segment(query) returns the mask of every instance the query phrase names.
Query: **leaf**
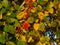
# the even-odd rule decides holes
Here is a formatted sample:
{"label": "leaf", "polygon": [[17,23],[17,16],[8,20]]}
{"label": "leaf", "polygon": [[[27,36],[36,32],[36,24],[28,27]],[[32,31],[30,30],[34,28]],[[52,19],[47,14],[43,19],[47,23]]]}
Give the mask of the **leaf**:
{"label": "leaf", "polygon": [[49,36],[45,36],[46,41],[49,41],[50,39],[50,37]]}
{"label": "leaf", "polygon": [[2,3],[3,6],[6,7],[8,6],[8,0],[3,0]]}
{"label": "leaf", "polygon": [[16,13],[14,13],[12,12],[10,16],[10,17],[15,18],[16,17]]}
{"label": "leaf", "polygon": [[0,2],[0,10],[2,8],[2,4]]}
{"label": "leaf", "polygon": [[0,34],[0,43],[5,43],[5,32],[2,33],[4,34]]}
{"label": "leaf", "polygon": [[28,30],[29,26],[29,24],[26,20],[23,24],[23,28],[26,30]]}
{"label": "leaf", "polygon": [[42,7],[43,6],[39,5],[37,7],[38,10],[42,11]]}
{"label": "leaf", "polygon": [[45,20],[48,24],[50,22],[48,18],[49,17],[44,16],[44,22]]}
{"label": "leaf", "polygon": [[46,2],[43,0],[38,0],[38,3],[42,5],[44,5]]}
{"label": "leaf", "polygon": [[45,27],[43,23],[40,23],[40,27],[39,30],[44,31],[45,31]]}
{"label": "leaf", "polygon": [[33,26],[36,31],[39,29],[39,23],[34,23],[34,25]]}
{"label": "leaf", "polygon": [[55,33],[58,37],[59,39],[60,35],[60,31],[58,29]]}
{"label": "leaf", "polygon": [[16,5],[15,8],[18,12],[20,10],[20,6],[18,5]]}
{"label": "leaf", "polygon": [[28,42],[31,42],[32,41],[32,37],[30,36],[28,40]]}
{"label": "leaf", "polygon": [[35,2],[34,1],[33,6],[37,6],[37,2]]}
{"label": "leaf", "polygon": [[2,14],[0,14],[0,19],[2,19]]}
{"label": "leaf", "polygon": [[14,18],[10,18],[11,22],[12,24],[12,22],[16,22],[18,20]]}
{"label": "leaf", "polygon": [[35,44],[37,45],[43,45],[40,41]]}
{"label": "leaf", "polygon": [[20,35],[21,40],[26,42],[26,36],[24,35]]}
{"label": "leaf", "polygon": [[43,35],[40,39],[41,42],[44,43],[46,41]]}
{"label": "leaf", "polygon": [[2,12],[2,14],[6,12],[6,9],[4,8],[2,8],[0,12],[1,14]]}
{"label": "leaf", "polygon": [[10,41],[6,42],[6,45],[15,45],[14,42]]}
{"label": "leaf", "polygon": [[47,11],[52,14],[53,14],[54,10],[55,9],[51,8]]}
{"label": "leaf", "polygon": [[36,11],[37,12],[33,13],[33,16],[36,17],[38,16],[38,12]]}
{"label": "leaf", "polygon": [[17,19],[22,19],[24,17],[25,13],[24,11],[22,12],[20,12],[17,16],[16,15]]}
{"label": "leaf", "polygon": [[9,25],[5,25],[4,30],[6,32],[8,32],[14,34],[15,32],[15,30],[13,26]]}
{"label": "leaf", "polygon": [[35,21],[34,17],[29,17],[27,21],[30,23],[33,23]]}
{"label": "leaf", "polygon": [[19,40],[17,41],[17,45],[27,45],[26,42]]}
{"label": "leaf", "polygon": [[57,22],[53,21],[51,23],[51,27],[56,27],[57,26]]}

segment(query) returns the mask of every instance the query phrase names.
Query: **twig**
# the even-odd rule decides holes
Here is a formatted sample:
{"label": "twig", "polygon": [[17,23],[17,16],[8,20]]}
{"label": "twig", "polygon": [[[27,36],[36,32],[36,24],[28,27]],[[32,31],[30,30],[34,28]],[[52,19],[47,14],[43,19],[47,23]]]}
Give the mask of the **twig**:
{"label": "twig", "polygon": [[20,9],[25,3],[25,1],[23,1],[24,2],[20,5]]}

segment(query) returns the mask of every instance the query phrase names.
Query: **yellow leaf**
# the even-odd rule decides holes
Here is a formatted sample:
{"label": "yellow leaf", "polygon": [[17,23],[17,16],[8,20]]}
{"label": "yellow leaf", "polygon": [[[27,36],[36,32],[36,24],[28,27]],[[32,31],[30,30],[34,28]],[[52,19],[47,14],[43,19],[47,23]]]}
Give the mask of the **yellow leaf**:
{"label": "yellow leaf", "polygon": [[40,41],[36,44],[39,45],[43,45]]}
{"label": "yellow leaf", "polygon": [[38,12],[38,17],[39,15],[40,20],[43,20],[44,15],[43,12]]}
{"label": "yellow leaf", "polygon": [[47,11],[49,11],[49,13],[53,14],[54,11],[53,8],[49,8],[51,9]]}
{"label": "yellow leaf", "polygon": [[34,12],[37,10],[37,7],[33,7],[31,10],[31,12],[35,13]]}
{"label": "yellow leaf", "polygon": [[16,34],[16,39],[18,39],[19,35],[20,34]]}
{"label": "yellow leaf", "polygon": [[24,35],[20,35],[20,37],[22,41],[26,41],[26,36]]}
{"label": "yellow leaf", "polygon": [[45,42],[45,45],[48,44],[46,45],[50,45],[50,43],[49,42]]}
{"label": "yellow leaf", "polygon": [[37,0],[32,0],[34,2]]}
{"label": "yellow leaf", "polygon": [[46,45],[44,42],[43,45]]}
{"label": "yellow leaf", "polygon": [[48,2],[48,0],[43,0],[46,1]]}
{"label": "yellow leaf", "polygon": [[60,4],[58,4],[58,8],[60,9]]}
{"label": "yellow leaf", "polygon": [[52,2],[50,2],[49,6],[51,9],[54,5],[54,3]]}
{"label": "yellow leaf", "polygon": [[9,12],[7,12],[7,15],[10,16],[12,14]]}
{"label": "yellow leaf", "polygon": [[38,23],[34,23],[33,27],[34,27],[35,30],[38,30],[39,28],[39,24]]}
{"label": "yellow leaf", "polygon": [[48,10],[47,12],[46,10],[44,13],[44,16],[48,16],[49,14]]}
{"label": "yellow leaf", "polygon": [[36,24],[39,20],[40,19],[36,19],[35,23],[36,21]]}
{"label": "yellow leaf", "polygon": [[32,37],[30,36],[28,40],[28,42],[31,42],[32,41]]}
{"label": "yellow leaf", "polygon": [[21,12],[17,15],[18,20],[19,19],[25,18],[23,17],[28,13],[25,11]]}
{"label": "yellow leaf", "polygon": [[0,19],[2,19],[2,13],[0,16]]}

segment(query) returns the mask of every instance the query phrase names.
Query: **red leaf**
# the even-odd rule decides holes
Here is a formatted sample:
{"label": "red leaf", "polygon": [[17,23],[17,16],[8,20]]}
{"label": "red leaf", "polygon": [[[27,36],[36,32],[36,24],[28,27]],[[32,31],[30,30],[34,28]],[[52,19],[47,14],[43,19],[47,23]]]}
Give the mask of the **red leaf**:
{"label": "red leaf", "polygon": [[19,25],[18,24],[16,31],[16,32],[20,32],[22,29],[23,28]]}
{"label": "red leaf", "polygon": [[29,26],[29,24],[26,20],[23,24],[23,28],[26,30],[28,30]]}
{"label": "red leaf", "polygon": [[30,0],[29,3],[31,5],[34,3],[32,2],[34,1]]}

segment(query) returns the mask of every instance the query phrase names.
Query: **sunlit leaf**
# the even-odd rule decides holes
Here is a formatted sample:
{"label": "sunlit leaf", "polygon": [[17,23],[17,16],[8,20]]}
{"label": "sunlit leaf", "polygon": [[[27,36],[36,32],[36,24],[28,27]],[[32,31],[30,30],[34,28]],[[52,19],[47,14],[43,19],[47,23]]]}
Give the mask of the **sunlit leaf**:
{"label": "sunlit leaf", "polygon": [[10,41],[6,42],[6,45],[15,45],[14,42]]}
{"label": "sunlit leaf", "polygon": [[38,30],[39,28],[39,23],[34,23],[33,27],[34,27],[35,30]]}
{"label": "sunlit leaf", "polygon": [[37,2],[34,2],[33,5],[36,6],[37,6]]}
{"label": "sunlit leaf", "polygon": [[17,45],[27,45],[26,42],[19,40],[17,41]]}
{"label": "sunlit leaf", "polygon": [[8,0],[3,0],[2,3],[3,6],[6,7],[8,6]]}
{"label": "sunlit leaf", "polygon": [[46,41],[43,35],[40,39],[41,42],[44,43]]}

